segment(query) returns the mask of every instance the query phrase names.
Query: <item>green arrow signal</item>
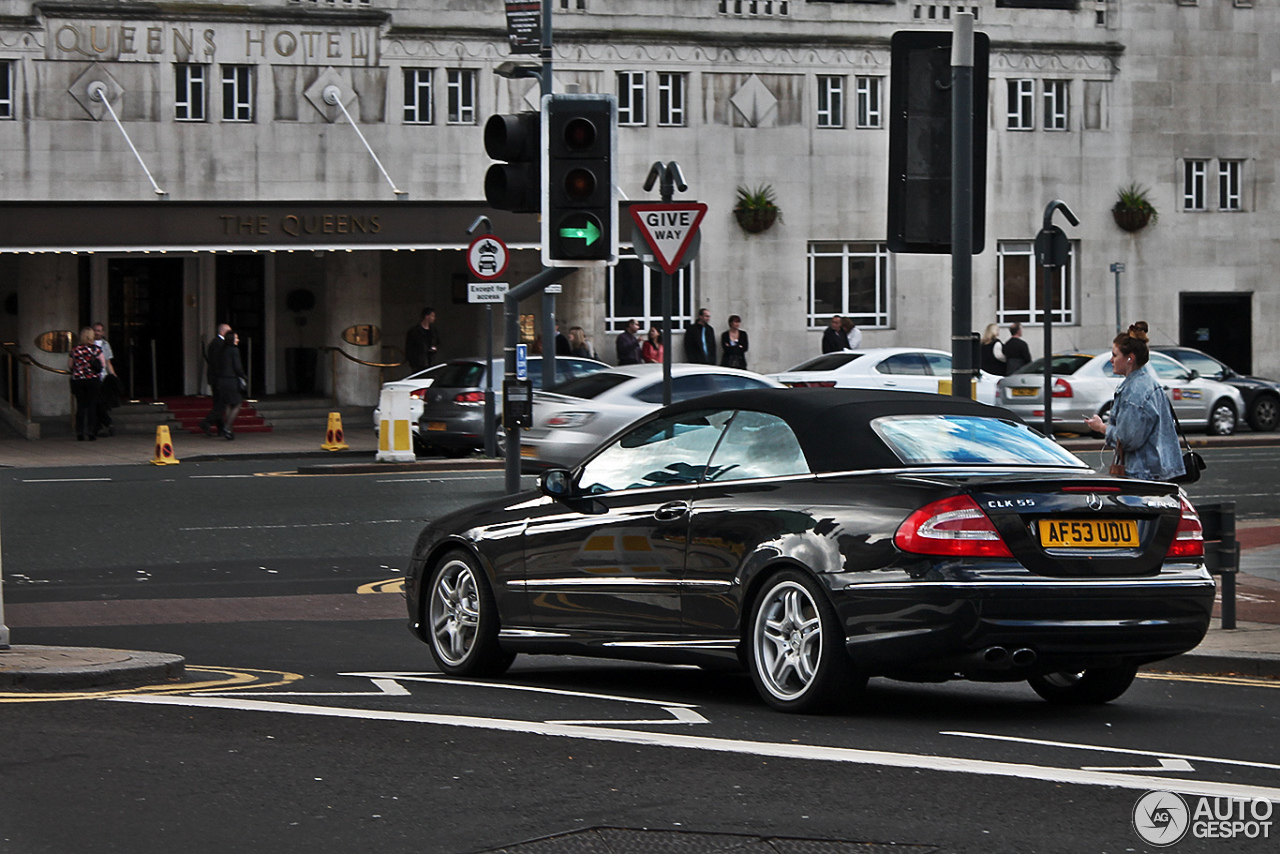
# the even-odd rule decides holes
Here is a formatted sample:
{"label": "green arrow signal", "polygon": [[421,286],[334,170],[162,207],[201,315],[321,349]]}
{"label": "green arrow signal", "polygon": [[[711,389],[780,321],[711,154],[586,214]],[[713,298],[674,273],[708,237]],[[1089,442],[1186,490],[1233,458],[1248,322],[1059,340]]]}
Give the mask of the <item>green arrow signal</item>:
{"label": "green arrow signal", "polygon": [[585,226],[580,228],[565,227],[560,229],[559,233],[561,237],[584,239],[587,246],[590,246],[600,238],[602,233],[596,225],[594,221],[588,220]]}

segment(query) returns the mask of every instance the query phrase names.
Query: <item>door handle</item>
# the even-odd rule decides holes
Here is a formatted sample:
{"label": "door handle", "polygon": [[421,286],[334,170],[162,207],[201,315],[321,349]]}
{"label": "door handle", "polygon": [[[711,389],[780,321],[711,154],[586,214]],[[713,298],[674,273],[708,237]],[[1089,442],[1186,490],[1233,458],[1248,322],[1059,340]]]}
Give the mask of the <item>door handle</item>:
{"label": "door handle", "polygon": [[689,509],[689,505],[687,501],[674,501],[660,506],[654,512],[654,518],[659,521],[670,521],[678,519],[687,514]]}

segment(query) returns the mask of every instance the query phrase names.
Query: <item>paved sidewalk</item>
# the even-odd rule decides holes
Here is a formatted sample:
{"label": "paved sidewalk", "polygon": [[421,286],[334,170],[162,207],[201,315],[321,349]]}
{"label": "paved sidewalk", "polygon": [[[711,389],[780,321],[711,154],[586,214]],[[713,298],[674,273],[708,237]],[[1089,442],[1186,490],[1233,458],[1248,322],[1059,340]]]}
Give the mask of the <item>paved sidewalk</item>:
{"label": "paved sidewalk", "polygon": [[[1280,520],[1248,520],[1239,523],[1242,571],[1237,576],[1237,629],[1223,630],[1217,615],[1204,642],[1190,653],[1151,665],[1150,669],[1192,673],[1229,673],[1280,678]],[[344,424],[349,450],[333,452],[322,451],[326,425],[317,425],[316,430],[283,430],[270,433],[241,434],[234,441],[178,432],[171,435],[178,463],[242,457],[276,458],[293,461],[300,471],[367,470],[384,467],[388,470],[501,466],[495,461],[425,458],[413,464],[375,464],[377,440],[368,423]],[[167,670],[155,671],[157,653],[80,648],[20,646],[15,636],[13,649],[0,652],[0,685],[28,690],[73,690],[89,684],[138,684],[138,680],[164,682],[181,673],[182,661],[170,662]],[[155,451],[154,436],[128,434],[81,443],[70,437],[54,437],[30,442],[20,439],[0,439],[0,469],[118,465],[149,465]],[[1244,435],[1231,444],[1250,442],[1274,444],[1278,438]],[[1071,440],[1095,446],[1097,440]]]}

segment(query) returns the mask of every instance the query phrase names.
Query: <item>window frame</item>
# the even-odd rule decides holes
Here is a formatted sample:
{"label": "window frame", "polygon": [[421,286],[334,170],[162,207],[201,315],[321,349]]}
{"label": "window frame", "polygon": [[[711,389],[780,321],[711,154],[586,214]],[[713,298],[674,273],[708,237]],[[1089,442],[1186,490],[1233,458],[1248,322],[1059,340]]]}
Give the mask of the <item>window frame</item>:
{"label": "window frame", "polygon": [[447,91],[447,102],[446,124],[462,126],[476,124],[477,106],[477,74],[475,69],[461,68],[447,69],[446,87]]}
{"label": "window frame", "polygon": [[658,113],[657,122],[658,127],[686,127],[687,75],[681,72],[657,72]]}
{"label": "window frame", "polygon": [[11,120],[15,119],[14,98],[14,83],[16,62],[12,60],[0,60],[0,120]]}
{"label": "window frame", "polygon": [[251,123],[255,121],[255,88],[255,66],[244,64],[222,64],[220,77],[222,93],[222,104],[221,121],[231,123]]}
{"label": "window frame", "polygon": [[1218,210],[1228,212],[1236,212],[1244,210],[1242,192],[1244,161],[1240,159],[1218,159]]}
{"label": "window frame", "polygon": [[1070,132],[1070,81],[1065,79],[1043,80],[1042,95],[1042,100],[1044,108],[1044,130],[1050,132]]}
{"label": "window frame", "polygon": [[403,98],[402,120],[404,124],[421,125],[434,125],[434,67],[402,67]]}
{"label": "window frame", "polygon": [[618,71],[615,78],[617,89],[617,108],[618,126],[623,127],[641,127],[647,125],[647,86],[646,71]]}
{"label": "window frame", "polygon": [[[606,286],[604,330],[606,334],[621,333],[632,318],[640,322],[643,333],[652,325],[661,325],[663,318],[661,306],[662,271],[646,268],[632,249],[622,248],[617,265],[608,268]],[[673,337],[694,321],[694,274],[697,264],[696,260],[688,266],[678,270],[673,277],[672,310]],[[642,312],[628,314],[619,310],[619,290],[623,287],[617,280],[619,271],[631,276],[637,266],[643,275],[640,283],[639,304],[646,309]],[[597,352],[604,352],[601,347],[596,347]],[[665,347],[671,342],[664,342]]]}
{"label": "window frame", "polygon": [[[997,295],[996,322],[1004,326],[1018,321],[1025,326],[1043,326],[1045,313],[1044,308],[1040,303],[1044,289],[1045,269],[1036,262],[1034,240],[1002,240],[997,242]],[[1078,313],[1079,241],[1071,240],[1069,244],[1068,260],[1065,267],[1053,271],[1058,280],[1056,293],[1058,306],[1049,311],[1054,327],[1079,325]],[[1009,307],[1008,290],[1009,259],[1024,259],[1028,275],[1028,307]]]}
{"label": "window frame", "polygon": [[1007,131],[1035,131],[1035,80],[1031,78],[1015,78],[1007,80]]}
{"label": "window frame", "polygon": [[816,127],[822,129],[843,129],[845,125],[845,83],[847,78],[843,75],[817,75]]}
{"label": "window frame", "polygon": [[860,75],[855,78],[856,98],[856,115],[855,126],[860,129],[878,129],[884,127],[884,99],[884,78],[880,76],[866,76]]}
{"label": "window frame", "polygon": [[[174,120],[180,122],[207,122],[207,109],[208,85],[207,65],[195,63],[174,63],[175,75]],[[192,75],[193,71],[199,71],[198,75]],[[187,114],[183,115],[184,109]]]}
{"label": "window frame", "polygon": [[[893,258],[885,241],[828,240],[810,240],[806,247],[808,303],[808,329],[813,330],[826,330],[834,313],[851,319],[861,329],[880,329],[891,328],[893,322],[891,293]],[[839,305],[824,304],[819,310],[816,289],[819,263],[825,259],[839,259],[841,273]],[[860,259],[864,263],[869,258],[875,269],[874,291],[870,310],[855,310],[851,271],[851,265]]]}
{"label": "window frame", "polygon": [[1192,158],[1185,158],[1183,166],[1183,190],[1182,194],[1183,210],[1190,212],[1199,212],[1208,210],[1208,188],[1207,184],[1210,159]]}

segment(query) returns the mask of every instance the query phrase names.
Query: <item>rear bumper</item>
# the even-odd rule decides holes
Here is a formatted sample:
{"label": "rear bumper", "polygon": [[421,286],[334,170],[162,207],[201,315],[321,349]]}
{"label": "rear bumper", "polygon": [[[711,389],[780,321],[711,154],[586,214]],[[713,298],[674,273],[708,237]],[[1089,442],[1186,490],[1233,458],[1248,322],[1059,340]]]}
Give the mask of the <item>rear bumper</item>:
{"label": "rear bumper", "polygon": [[1026,675],[1051,670],[1155,661],[1186,652],[1200,643],[1208,629],[1215,593],[1212,577],[1202,570],[1166,572],[1152,579],[1065,579],[1010,582],[866,584],[832,592],[846,632],[846,649],[859,666],[875,674],[906,671],[958,673],[980,678],[987,669],[1000,678],[1018,678],[1007,660],[986,661],[981,653],[992,648],[1032,651],[1024,658]]}

